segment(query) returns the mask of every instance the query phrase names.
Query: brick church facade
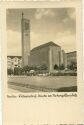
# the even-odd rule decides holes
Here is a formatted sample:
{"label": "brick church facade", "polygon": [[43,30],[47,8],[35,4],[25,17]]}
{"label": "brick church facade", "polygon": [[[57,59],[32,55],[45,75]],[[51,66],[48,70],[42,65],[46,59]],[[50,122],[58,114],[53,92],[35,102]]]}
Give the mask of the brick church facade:
{"label": "brick church facade", "polygon": [[63,64],[66,68],[67,64],[67,61],[65,52],[63,50],[62,51],[60,46],[56,44],[51,41],[52,42],[49,42],[47,43],[34,48],[34,49],[31,50],[30,55],[29,64],[30,66],[35,65],[35,66],[40,65],[41,65],[45,64],[48,68],[49,71],[53,71],[54,70],[54,66],[56,65],[59,66]]}

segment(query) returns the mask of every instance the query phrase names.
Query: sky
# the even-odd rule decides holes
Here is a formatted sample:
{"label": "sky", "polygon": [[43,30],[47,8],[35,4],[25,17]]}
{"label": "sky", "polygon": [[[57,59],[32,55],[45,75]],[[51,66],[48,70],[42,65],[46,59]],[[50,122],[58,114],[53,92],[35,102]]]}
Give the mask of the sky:
{"label": "sky", "polygon": [[7,55],[10,55],[21,56],[21,15],[23,11],[24,15],[25,18],[30,20],[30,47],[31,49],[42,44],[52,41],[57,44],[61,46],[65,51],[65,52],[69,52],[77,50],[76,49],[76,13],[75,8],[37,8],[33,8],[29,9],[8,9],[7,12],[6,16],[7,18]]}

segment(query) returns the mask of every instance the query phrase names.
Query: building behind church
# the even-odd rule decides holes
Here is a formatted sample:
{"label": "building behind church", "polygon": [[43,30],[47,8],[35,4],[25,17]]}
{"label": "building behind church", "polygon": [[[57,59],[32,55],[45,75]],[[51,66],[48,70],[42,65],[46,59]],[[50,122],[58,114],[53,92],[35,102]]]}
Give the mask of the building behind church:
{"label": "building behind church", "polygon": [[22,67],[22,57],[20,56],[7,56],[7,68],[10,69],[14,69],[16,67]]}
{"label": "building behind church", "polygon": [[77,52],[75,51],[67,53],[66,52],[67,58],[67,66],[71,65],[73,62],[77,67]]}

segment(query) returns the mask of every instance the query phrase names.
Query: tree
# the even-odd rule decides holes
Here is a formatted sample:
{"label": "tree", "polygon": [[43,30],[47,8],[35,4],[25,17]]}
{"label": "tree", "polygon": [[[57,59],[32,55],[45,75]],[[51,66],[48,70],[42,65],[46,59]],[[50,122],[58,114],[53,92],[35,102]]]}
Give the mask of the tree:
{"label": "tree", "polygon": [[23,71],[28,72],[31,70],[35,70],[36,71],[38,69],[37,66],[27,66],[29,65],[23,67]]}
{"label": "tree", "polygon": [[41,70],[47,70],[49,68],[45,65],[47,64],[42,64],[40,67]]}
{"label": "tree", "polygon": [[54,67],[55,70],[58,70],[59,68],[57,64],[55,64]]}
{"label": "tree", "polygon": [[7,69],[7,74],[9,75],[13,74],[13,70],[11,69]]}
{"label": "tree", "polygon": [[65,69],[64,64],[61,64],[59,67],[60,70],[64,70]]}
{"label": "tree", "polygon": [[24,66],[23,69],[23,71],[27,72],[28,70],[28,73],[31,69],[31,67],[27,65],[28,66]]}
{"label": "tree", "polygon": [[20,67],[15,67],[14,70],[14,75],[22,75],[23,69]]}
{"label": "tree", "polygon": [[23,71],[23,68],[19,67],[18,68],[18,75],[22,75]]}
{"label": "tree", "polygon": [[67,67],[72,70],[73,70],[77,69],[77,65],[76,62],[71,62],[71,64]]}

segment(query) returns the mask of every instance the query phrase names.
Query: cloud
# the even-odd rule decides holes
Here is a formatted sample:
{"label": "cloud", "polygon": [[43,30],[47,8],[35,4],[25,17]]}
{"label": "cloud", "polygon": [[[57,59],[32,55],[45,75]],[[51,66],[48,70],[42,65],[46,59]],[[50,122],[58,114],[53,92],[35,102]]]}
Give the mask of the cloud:
{"label": "cloud", "polygon": [[7,43],[8,51],[8,55],[21,55],[21,36],[20,32],[9,30],[7,30]]}
{"label": "cloud", "polygon": [[31,49],[45,43],[48,42],[45,38],[45,36],[43,37],[44,36],[39,33],[31,31],[30,36],[31,36],[30,39],[31,37],[30,41]]}
{"label": "cloud", "polygon": [[75,8],[71,9],[68,9],[67,11],[69,18],[75,20],[76,18],[76,13]]}
{"label": "cloud", "polygon": [[37,9],[35,14],[35,18],[38,19],[40,19],[44,16],[53,16],[51,17],[55,16],[55,14],[52,9]]}
{"label": "cloud", "polygon": [[[34,47],[38,46],[47,42],[52,41],[61,46],[67,51],[70,51],[75,50],[76,46],[76,41],[75,37],[76,33],[76,21],[75,16],[76,16],[74,8],[56,8],[38,9],[34,8],[36,9],[29,9],[23,10],[25,18],[28,19],[30,19],[30,36],[31,50]],[[11,9],[11,11],[8,11],[7,18],[7,34],[8,42],[7,40],[8,46],[8,55],[21,55],[21,14],[22,10],[20,9]]]}
{"label": "cloud", "polygon": [[59,34],[55,37],[57,38],[53,40],[57,43],[58,43],[58,46],[59,44],[62,48],[63,50],[64,48],[65,52],[67,52],[76,50],[76,36],[70,33],[70,31],[64,31],[66,32],[57,33]]}

